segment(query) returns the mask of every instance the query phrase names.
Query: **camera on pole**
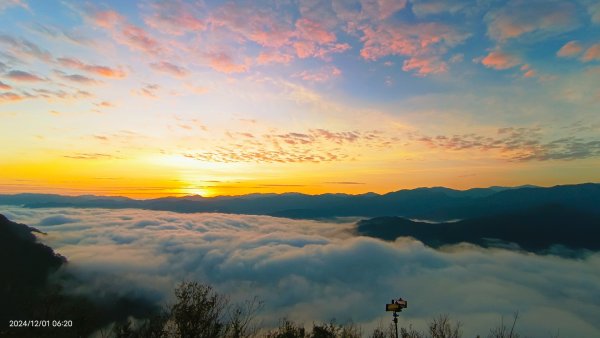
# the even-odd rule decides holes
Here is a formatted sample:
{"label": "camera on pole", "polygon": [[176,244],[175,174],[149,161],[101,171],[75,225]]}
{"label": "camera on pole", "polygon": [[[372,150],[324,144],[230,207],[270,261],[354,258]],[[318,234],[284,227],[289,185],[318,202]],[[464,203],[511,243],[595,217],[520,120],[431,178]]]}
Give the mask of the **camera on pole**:
{"label": "camera on pole", "polygon": [[407,301],[402,299],[401,297],[396,300],[392,299],[390,304],[386,304],[386,311],[390,311],[393,312],[393,321],[395,325],[395,334],[396,338],[398,338],[398,325],[397,327],[398,319],[398,315],[397,313],[403,311],[401,310],[407,308]]}
{"label": "camera on pole", "polygon": [[403,310],[401,309],[407,308],[407,301],[402,299],[403,298],[400,298],[396,300],[392,299],[390,304],[386,304],[386,311],[400,312]]}

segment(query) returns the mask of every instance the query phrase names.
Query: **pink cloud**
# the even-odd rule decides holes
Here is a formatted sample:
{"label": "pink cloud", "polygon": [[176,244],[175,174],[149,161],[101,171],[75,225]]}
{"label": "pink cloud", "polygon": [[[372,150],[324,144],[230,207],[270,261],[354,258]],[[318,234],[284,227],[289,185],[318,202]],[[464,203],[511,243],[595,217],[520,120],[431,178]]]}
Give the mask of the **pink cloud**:
{"label": "pink cloud", "polygon": [[305,18],[301,18],[296,21],[295,25],[297,30],[296,33],[298,37],[302,39],[309,40],[316,44],[325,44],[334,42],[336,39],[336,35],[328,31],[317,22]]}
{"label": "pink cloud", "polygon": [[575,56],[581,52],[583,48],[579,42],[577,41],[571,41],[567,43],[562,47],[560,49],[557,53],[557,56],[562,57],[571,57]]}
{"label": "pink cloud", "polygon": [[407,72],[415,70],[417,76],[426,76],[430,74],[434,74],[443,73],[447,71],[447,64],[437,58],[433,57],[426,58],[416,57],[412,57],[409,59],[404,61],[402,69]]}
{"label": "pink cloud", "polygon": [[297,56],[301,58],[314,57],[326,58],[329,53],[339,53],[350,49],[350,45],[343,43],[337,43],[336,35],[327,30],[320,23],[304,18],[302,18],[296,21],[295,41],[292,43]]}
{"label": "pink cloud", "polygon": [[275,50],[271,51],[261,52],[257,58],[257,63],[260,64],[280,63],[287,64],[292,61],[293,57],[292,55]]}
{"label": "pink cloud", "polygon": [[362,57],[368,60],[376,60],[382,57],[390,55],[413,56],[427,54],[441,54],[449,47],[462,43],[468,36],[447,25],[435,23],[422,23],[413,25],[402,25],[386,24],[375,27],[367,26],[363,27],[363,36],[361,40],[365,43],[361,52]]}
{"label": "pink cloud", "polygon": [[498,50],[491,52],[480,61],[485,67],[500,70],[508,69],[517,66],[520,62],[518,58],[510,54]]}
{"label": "pink cloud", "polygon": [[596,61],[600,61],[600,43],[597,43],[588,48],[585,52],[582,57],[582,60],[585,62]]}
{"label": "pink cloud", "polygon": [[155,70],[165,73],[169,74],[176,77],[183,77],[187,75],[188,71],[184,68],[165,61],[160,61],[162,62],[152,63],[151,62],[150,67]]}
{"label": "pink cloud", "polygon": [[[326,59],[333,53],[340,53],[349,49],[350,45],[339,42],[328,20],[314,19],[312,14],[307,13],[307,4],[303,2],[300,6],[301,17],[294,21],[292,16],[276,12],[269,8],[261,8],[248,6],[226,5],[218,9],[209,19],[210,24],[215,36],[225,39],[232,39],[236,42],[243,44],[249,41],[270,49],[259,56],[257,62],[261,64],[272,62],[286,63],[292,60],[288,57],[293,54],[298,57],[303,58],[316,57]],[[277,53],[272,52],[277,49]]]}
{"label": "pink cloud", "polygon": [[93,23],[100,27],[107,29],[110,29],[125,22],[125,18],[115,11],[111,10],[107,10],[105,11],[98,11],[91,13],[90,18],[92,19]]}
{"label": "pink cloud", "polygon": [[18,94],[11,92],[6,92],[4,93],[0,93],[0,102],[14,102],[19,101],[24,99],[26,98]]}
{"label": "pink cloud", "polygon": [[403,25],[384,23],[377,26],[365,25],[361,27],[363,47],[360,53],[364,59],[373,61],[389,55],[408,56],[404,63],[403,70],[408,71],[416,71],[417,76],[447,72],[447,64],[440,59],[448,49],[465,41],[469,35],[461,32],[450,26],[437,23],[423,23],[411,25]]}
{"label": "pink cloud", "polygon": [[34,74],[23,71],[17,70],[12,70],[6,74],[6,77],[10,79],[15,81],[26,82],[38,82],[45,81],[44,79]]}
{"label": "pink cloud", "polygon": [[523,77],[528,78],[532,78],[537,76],[537,72],[535,70],[531,69],[527,70],[523,75]]}
{"label": "pink cloud", "polygon": [[329,80],[342,74],[341,70],[334,66],[329,66],[316,71],[309,71],[307,70],[294,74],[294,76],[306,81],[313,82],[324,82]]}
{"label": "pink cloud", "polygon": [[206,29],[206,25],[205,21],[199,18],[200,3],[189,3],[181,1],[157,1],[150,4],[151,14],[145,16],[144,21],[147,25],[162,32],[174,35],[182,35],[189,32],[196,32]]}
{"label": "pink cloud", "polygon": [[210,66],[217,71],[229,74],[234,73],[242,73],[248,71],[248,65],[244,64],[237,63],[232,59],[230,55],[224,52],[217,52],[213,53],[208,53],[206,56],[208,60]]}
{"label": "pink cloud", "polygon": [[87,64],[77,59],[71,58],[60,58],[56,60],[63,66],[84,71],[108,78],[122,78],[126,76],[125,72],[119,69],[109,68],[111,67],[97,65]]}
{"label": "pink cloud", "polygon": [[155,39],[147,32],[143,29],[134,25],[127,24],[121,31],[121,35],[117,35],[117,39],[123,44],[128,46],[129,48],[138,50],[144,52],[148,54],[158,54],[162,48],[156,39]]}
{"label": "pink cloud", "polygon": [[99,11],[92,8],[88,10],[87,16],[92,23],[110,32],[115,40],[121,44],[126,46],[133,50],[140,51],[147,54],[154,55],[164,52],[164,46],[143,28],[128,23],[127,19],[115,11],[111,10]]}
{"label": "pink cloud", "polygon": [[528,33],[540,32],[544,34],[555,34],[573,30],[579,25],[574,4],[568,2],[540,0],[512,0],[499,10],[487,14],[486,19],[488,22],[488,34],[493,38],[497,40],[504,40],[512,38],[516,38]]}
{"label": "pink cloud", "polygon": [[12,88],[11,86],[0,81],[0,89],[3,90],[11,90]]}
{"label": "pink cloud", "polygon": [[264,47],[281,48],[290,44],[290,41],[295,34],[292,23],[290,18],[267,8],[259,8],[248,6],[243,6],[231,4],[227,4],[216,11],[209,19],[212,26],[216,28],[224,29],[234,34],[234,38],[243,41],[251,41]]}

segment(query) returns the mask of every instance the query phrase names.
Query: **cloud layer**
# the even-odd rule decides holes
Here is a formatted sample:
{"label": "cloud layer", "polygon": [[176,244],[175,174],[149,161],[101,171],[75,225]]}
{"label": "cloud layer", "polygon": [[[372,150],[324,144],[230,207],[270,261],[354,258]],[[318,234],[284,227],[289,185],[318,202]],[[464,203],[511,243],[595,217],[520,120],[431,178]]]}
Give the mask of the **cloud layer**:
{"label": "cloud layer", "polygon": [[401,316],[401,324],[410,323],[423,330],[425,322],[438,313],[448,313],[464,323],[465,336],[486,335],[489,329],[498,323],[501,315],[507,316],[516,310],[520,311],[519,332],[529,336],[543,336],[560,331],[561,336],[593,337],[600,335],[600,326],[596,320],[600,315],[600,255],[594,254],[580,260],[570,260],[552,256],[540,256],[496,249],[484,249],[463,245],[448,247],[439,251],[424,247],[422,243],[409,239],[389,243],[352,235],[352,222],[331,223],[293,220],[259,216],[212,214],[181,214],[140,210],[70,209],[26,209],[4,206],[1,211],[13,220],[35,226],[49,234],[41,239],[70,260],[70,270],[88,281],[87,287],[77,292],[97,292],[98,288],[110,288],[124,292],[133,291],[157,302],[168,302],[173,285],[186,278],[208,282],[234,299],[244,299],[257,295],[267,303],[261,317],[266,325],[275,325],[279,317],[286,316],[310,325],[314,321],[336,318],[341,322],[351,319],[365,326],[366,331],[380,323],[387,324],[391,317],[383,311],[383,304],[400,295],[409,301],[409,307]]}

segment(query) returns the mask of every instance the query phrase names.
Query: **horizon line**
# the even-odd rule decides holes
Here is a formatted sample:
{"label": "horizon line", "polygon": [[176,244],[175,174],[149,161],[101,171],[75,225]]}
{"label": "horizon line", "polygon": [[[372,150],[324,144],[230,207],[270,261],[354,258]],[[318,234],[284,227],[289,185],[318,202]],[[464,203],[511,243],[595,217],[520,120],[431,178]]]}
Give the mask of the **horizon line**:
{"label": "horizon line", "polygon": [[433,189],[440,188],[463,192],[476,189],[486,189],[501,188],[508,189],[531,188],[550,188],[564,186],[571,186],[593,184],[600,184],[600,182],[584,182],[582,183],[573,183],[549,185],[548,186],[527,184],[512,186],[498,186],[494,185],[485,187],[474,187],[466,189],[458,189],[441,186],[426,186],[409,189],[408,188],[393,190],[383,193],[378,193],[370,191],[363,193],[354,193],[332,192],[313,194],[295,191],[281,192],[258,192],[233,195],[226,195],[204,196],[197,194],[171,194],[150,198],[137,198],[121,195],[106,195],[90,193],[78,194],[68,194],[41,192],[34,192],[26,191],[11,193],[0,193],[0,196],[31,195],[46,195],[70,197],[84,197],[89,196],[111,198],[125,198],[133,200],[150,200],[166,198],[175,198],[198,197],[208,199],[227,197],[241,197],[253,195],[279,195],[294,194],[308,196],[339,195],[353,196],[370,195],[375,195],[382,196],[391,193],[403,191],[410,191],[422,189]]}

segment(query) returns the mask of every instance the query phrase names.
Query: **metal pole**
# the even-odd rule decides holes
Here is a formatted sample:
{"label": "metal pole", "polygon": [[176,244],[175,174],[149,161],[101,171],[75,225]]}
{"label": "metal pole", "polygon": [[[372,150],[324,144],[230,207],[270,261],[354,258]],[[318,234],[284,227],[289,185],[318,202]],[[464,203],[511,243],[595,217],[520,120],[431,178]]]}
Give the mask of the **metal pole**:
{"label": "metal pole", "polygon": [[393,320],[395,325],[395,334],[396,338],[400,338],[398,336],[398,325],[397,327],[398,319],[397,320],[398,316],[398,315],[396,311],[393,312],[393,318],[394,316]]}

